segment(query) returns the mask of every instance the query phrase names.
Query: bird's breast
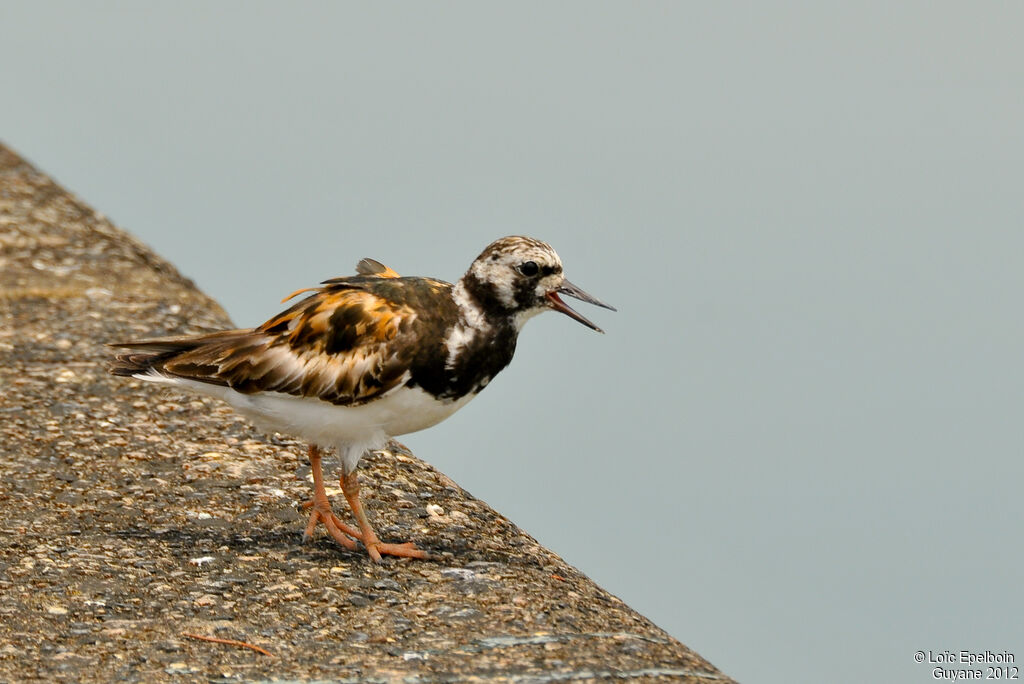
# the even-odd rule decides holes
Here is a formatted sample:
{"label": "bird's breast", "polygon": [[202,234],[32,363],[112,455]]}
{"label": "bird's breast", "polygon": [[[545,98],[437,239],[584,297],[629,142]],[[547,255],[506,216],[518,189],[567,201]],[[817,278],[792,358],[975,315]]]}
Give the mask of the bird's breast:
{"label": "bird's breast", "polygon": [[448,331],[438,349],[421,363],[413,367],[409,386],[422,388],[431,394],[449,400],[460,400],[463,396],[477,394],[503,369],[509,364],[513,356],[516,344],[516,332],[507,326],[481,330],[456,326]]}

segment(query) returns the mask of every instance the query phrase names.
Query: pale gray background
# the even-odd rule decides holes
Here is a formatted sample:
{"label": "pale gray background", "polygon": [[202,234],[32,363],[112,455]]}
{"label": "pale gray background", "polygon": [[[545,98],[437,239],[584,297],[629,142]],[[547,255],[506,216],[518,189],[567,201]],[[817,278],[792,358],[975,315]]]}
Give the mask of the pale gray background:
{"label": "pale gray background", "polygon": [[529,323],[514,364],[483,396],[446,424],[404,440],[416,451],[727,672],[747,682],[931,681],[930,666],[913,663],[916,649],[1007,649],[1024,659],[1021,529],[1024,243],[1024,10],[1020,3],[409,3],[7,3],[0,4],[0,137],[171,260],[225,305],[239,325],[255,325],[278,310],[279,297],[326,277],[350,273],[358,257],[373,255],[401,272],[456,279],[488,241],[511,232],[535,235],[555,244],[573,281],[619,307],[618,314],[588,308],[605,337],[553,313]]}

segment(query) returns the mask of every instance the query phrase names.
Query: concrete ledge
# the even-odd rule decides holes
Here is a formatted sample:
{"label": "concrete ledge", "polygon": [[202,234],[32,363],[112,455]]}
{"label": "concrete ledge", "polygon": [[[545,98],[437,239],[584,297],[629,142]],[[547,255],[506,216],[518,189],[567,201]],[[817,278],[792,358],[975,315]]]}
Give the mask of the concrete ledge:
{"label": "concrete ledge", "polygon": [[[409,539],[445,555],[440,562],[392,560],[376,567],[363,553],[347,553],[322,536],[306,547],[299,544],[303,518],[294,505],[310,495],[303,444],[285,440],[272,443],[219,403],[108,376],[106,341],[229,326],[225,312],[170,265],[0,145],[0,680],[151,681],[182,677],[187,680],[475,681],[480,680],[547,682],[611,677],[726,682],[730,679],[399,444],[362,466],[364,498],[384,539]],[[270,657],[241,646],[195,640],[184,633],[239,640],[268,650]]]}

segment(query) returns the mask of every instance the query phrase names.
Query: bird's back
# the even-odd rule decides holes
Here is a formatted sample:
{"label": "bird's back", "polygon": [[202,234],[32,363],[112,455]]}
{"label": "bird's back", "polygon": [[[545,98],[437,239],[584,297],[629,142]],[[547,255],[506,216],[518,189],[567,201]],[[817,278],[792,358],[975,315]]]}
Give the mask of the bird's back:
{"label": "bird's back", "polygon": [[268,392],[315,398],[337,405],[358,405],[372,400],[410,381],[414,368],[424,365],[425,350],[443,345],[445,322],[455,308],[450,296],[451,284],[429,279],[376,276],[355,276],[326,281],[322,287],[257,328],[127,342],[112,345],[130,350],[118,354],[110,369],[113,374],[144,379],[183,380],[225,386],[244,394]]}

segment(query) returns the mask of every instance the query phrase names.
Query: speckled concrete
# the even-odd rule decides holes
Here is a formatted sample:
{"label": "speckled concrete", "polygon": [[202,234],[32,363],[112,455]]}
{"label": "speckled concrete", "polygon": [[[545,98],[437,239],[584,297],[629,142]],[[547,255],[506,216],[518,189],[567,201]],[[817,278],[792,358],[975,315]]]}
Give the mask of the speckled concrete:
{"label": "speckled concrete", "polygon": [[[303,445],[290,439],[264,437],[220,403],[107,375],[105,342],[148,335],[193,332],[231,325],[224,311],[170,265],[0,145],[0,681],[52,680],[85,681],[497,681],[540,682],[615,678],[731,682],[708,663],[399,444],[362,464],[363,497],[384,540],[412,540],[442,556],[438,561],[387,560],[379,566],[321,536],[306,546],[299,543],[304,520],[294,507],[311,493]],[[273,654],[191,639],[185,632],[249,642]],[[630,547],[609,545],[609,553],[631,553]]]}

